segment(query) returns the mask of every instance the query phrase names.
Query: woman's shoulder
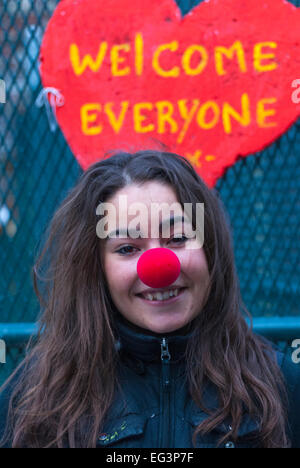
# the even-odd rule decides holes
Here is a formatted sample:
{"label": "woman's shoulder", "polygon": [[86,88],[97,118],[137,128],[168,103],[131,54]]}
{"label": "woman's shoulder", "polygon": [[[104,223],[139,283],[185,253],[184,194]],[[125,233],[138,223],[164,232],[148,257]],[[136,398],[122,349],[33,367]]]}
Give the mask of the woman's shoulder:
{"label": "woman's shoulder", "polygon": [[[297,360],[294,359],[294,349],[288,346],[283,350],[275,343],[264,337],[260,336],[260,338],[269,348],[269,352],[271,347],[275,354],[277,363],[281,370],[284,377],[287,388],[289,393],[294,392],[296,387],[300,386],[300,363],[297,363]],[[300,406],[300,400],[299,403]]]}
{"label": "woman's shoulder", "polygon": [[292,391],[294,390],[296,386],[300,384],[300,363],[296,363],[299,361],[295,359],[295,350],[287,345],[283,351],[275,342],[274,342],[260,335],[259,338],[266,344],[268,348],[268,354],[271,347],[276,356],[276,360],[279,367],[280,367],[285,379],[287,385],[289,390]]}
{"label": "woman's shoulder", "polygon": [[284,353],[279,351],[277,353],[277,360],[284,376],[288,398],[288,428],[292,444],[292,448],[300,448],[300,363],[297,362],[294,357],[294,351],[292,348],[288,348]]}
{"label": "woman's shoulder", "polygon": [[[287,385],[290,392],[294,392],[296,388],[300,385],[300,364],[294,357],[294,350],[289,347],[284,351],[277,349],[275,349],[276,353],[277,362],[284,376]],[[300,406],[300,400],[299,403]]]}
{"label": "woman's shoulder", "polygon": [[[268,345],[270,352],[270,346],[273,350],[273,353],[275,353],[277,363],[281,370],[283,375],[290,400],[290,404],[294,406],[297,409],[300,420],[300,363],[295,357],[295,351],[292,347],[288,346],[283,350],[275,343],[269,340],[264,337],[260,336],[260,338],[264,343]],[[299,396],[297,399],[297,395]]]}

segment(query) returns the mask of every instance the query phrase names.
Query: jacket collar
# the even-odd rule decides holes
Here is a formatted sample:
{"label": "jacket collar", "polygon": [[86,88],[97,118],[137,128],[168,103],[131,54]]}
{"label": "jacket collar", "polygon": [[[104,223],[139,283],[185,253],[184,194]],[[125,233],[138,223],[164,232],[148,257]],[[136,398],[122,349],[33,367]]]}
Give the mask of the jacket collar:
{"label": "jacket collar", "polygon": [[118,312],[115,321],[117,336],[116,348],[120,351],[124,351],[134,357],[145,362],[157,361],[161,361],[161,356],[163,340],[165,338],[169,353],[170,353],[170,361],[177,361],[184,358],[187,345],[189,339],[193,334],[193,321],[182,328],[170,333],[160,334],[142,328],[130,322]]}

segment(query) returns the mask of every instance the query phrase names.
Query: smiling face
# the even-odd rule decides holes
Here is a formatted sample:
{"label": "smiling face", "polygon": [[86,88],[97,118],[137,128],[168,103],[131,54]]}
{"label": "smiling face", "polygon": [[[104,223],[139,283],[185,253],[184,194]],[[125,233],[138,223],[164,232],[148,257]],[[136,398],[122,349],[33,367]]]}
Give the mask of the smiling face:
{"label": "smiling face", "polygon": [[[117,238],[108,238],[100,241],[104,270],[113,302],[121,314],[135,325],[157,333],[167,333],[172,332],[185,326],[197,316],[201,311],[209,280],[209,275],[207,263],[203,247],[199,248],[187,249],[188,243],[194,240],[184,238],[183,222],[176,222],[170,229],[170,234],[166,239],[164,231],[159,233],[159,238],[151,237],[153,225],[157,220],[151,209],[153,203],[166,203],[170,206],[178,201],[175,192],[171,186],[154,181],[140,185],[132,184],[118,191],[113,197],[106,201],[110,203],[116,208],[117,222],[121,219],[119,209],[120,196],[126,196],[128,208],[138,200],[146,207],[148,231],[138,238],[126,237],[123,233]],[[178,295],[165,300],[150,300],[155,298],[154,292],[159,291],[144,284],[137,274],[137,261],[146,250],[161,247],[171,249],[177,256],[181,265],[180,275],[165,291],[172,289],[178,289]],[[128,224],[137,216],[127,213]],[[126,228],[131,227],[120,222],[117,227]],[[161,211],[160,221],[165,221],[165,217]],[[181,234],[181,238],[173,238],[177,234]],[[151,296],[146,297],[145,294],[151,292]],[[164,299],[163,295],[156,299]],[[167,218],[170,219],[170,213]]]}

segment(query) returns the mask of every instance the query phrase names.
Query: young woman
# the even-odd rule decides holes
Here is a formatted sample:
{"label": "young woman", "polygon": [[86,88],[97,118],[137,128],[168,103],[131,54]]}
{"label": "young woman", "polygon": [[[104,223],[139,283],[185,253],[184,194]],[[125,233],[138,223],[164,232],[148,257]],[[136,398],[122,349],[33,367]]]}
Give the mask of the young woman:
{"label": "young woman", "polygon": [[[175,154],[150,151],[142,151],[134,154],[120,153],[96,163],[85,172],[56,212],[49,227],[48,240],[34,268],[34,284],[42,309],[38,337],[24,360],[2,389],[0,404],[0,423],[3,447],[137,447],[160,448],[235,447],[300,447],[300,369],[265,340],[254,334],[242,315],[247,312],[241,298],[235,268],[231,236],[224,210],[216,192],[207,188],[186,159]],[[185,235],[182,222],[173,222],[169,235],[150,236],[149,231],[138,237],[129,235],[133,214],[130,207],[137,201],[143,204],[148,228],[152,227],[154,219],[151,209],[156,202],[170,207],[174,202],[183,207],[188,202],[193,208],[199,203],[204,204],[204,244],[191,248],[194,239]],[[144,253],[156,248],[171,249],[180,262],[180,274],[173,283],[163,288],[151,288],[141,280],[137,270],[137,262]],[[99,206],[107,202],[121,229],[128,230],[128,234],[103,237],[99,236]],[[129,208],[125,214],[120,201],[125,199]],[[194,229],[196,225],[194,209],[190,221]]]}

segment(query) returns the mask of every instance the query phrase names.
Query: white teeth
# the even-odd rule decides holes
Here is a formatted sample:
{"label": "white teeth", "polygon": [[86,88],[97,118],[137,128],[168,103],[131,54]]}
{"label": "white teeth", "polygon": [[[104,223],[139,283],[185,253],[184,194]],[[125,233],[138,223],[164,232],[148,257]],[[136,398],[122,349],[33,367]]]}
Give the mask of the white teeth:
{"label": "white teeth", "polygon": [[169,299],[170,297],[177,296],[179,292],[179,289],[175,289],[175,290],[166,291],[162,293],[160,292],[150,294],[152,293],[149,293],[145,294],[146,299],[152,301],[152,300],[156,300],[161,301]]}

